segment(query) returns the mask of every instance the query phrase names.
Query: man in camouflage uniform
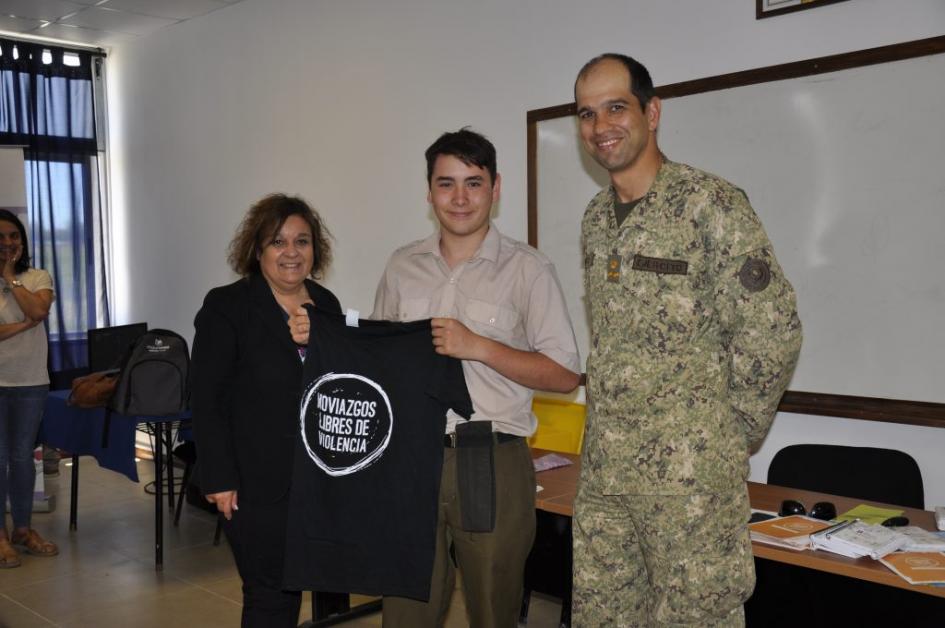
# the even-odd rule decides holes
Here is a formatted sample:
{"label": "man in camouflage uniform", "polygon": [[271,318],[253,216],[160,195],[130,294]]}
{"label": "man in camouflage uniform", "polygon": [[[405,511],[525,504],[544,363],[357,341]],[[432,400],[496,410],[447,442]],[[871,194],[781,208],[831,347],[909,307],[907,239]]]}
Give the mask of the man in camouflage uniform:
{"label": "man in camouflage uniform", "polygon": [[574,618],[576,626],[743,626],[743,605],[754,587],[752,551],[746,526],[750,511],[746,483],[750,445],[764,439],[794,369],[802,340],[792,287],[784,277],[765,232],[742,191],[718,177],[666,159],[656,144],[661,105],[646,69],[628,56],[609,54],[591,60],[579,73],[575,86],[580,132],[585,149],[610,172],[611,183],[589,203],[582,221],[586,291],[591,317],[592,344],[587,366],[588,418],[581,483],[574,508]]}

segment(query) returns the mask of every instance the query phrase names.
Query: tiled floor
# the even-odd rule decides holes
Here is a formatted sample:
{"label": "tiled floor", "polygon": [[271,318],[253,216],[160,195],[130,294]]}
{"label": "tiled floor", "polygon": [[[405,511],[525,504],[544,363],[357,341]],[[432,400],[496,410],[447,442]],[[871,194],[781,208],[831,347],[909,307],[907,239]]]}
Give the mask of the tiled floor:
{"label": "tiled floor", "polygon": [[[154,571],[154,498],[142,489],[153,477],[153,464],[146,460],[138,465],[141,484],[132,483],[121,475],[99,468],[91,457],[81,460],[78,531],[68,532],[70,469],[63,460],[60,477],[46,477],[47,493],[56,494],[57,503],[54,512],[33,514],[33,527],[60,546],[60,555],[49,559],[22,555],[22,567],[0,570],[0,628],[26,628],[41,627],[138,628],[180,626],[187,628],[238,627],[240,616],[240,581],[225,540],[218,547],[211,544],[216,518],[193,507],[185,506],[179,529],[171,526],[171,510],[165,510],[164,571]],[[528,627],[556,627],[560,606],[556,600],[534,595],[529,615]],[[467,627],[461,592],[457,591],[447,624],[449,628]],[[379,613],[339,625],[355,628],[381,625]],[[311,618],[310,600],[305,594],[300,622]]]}

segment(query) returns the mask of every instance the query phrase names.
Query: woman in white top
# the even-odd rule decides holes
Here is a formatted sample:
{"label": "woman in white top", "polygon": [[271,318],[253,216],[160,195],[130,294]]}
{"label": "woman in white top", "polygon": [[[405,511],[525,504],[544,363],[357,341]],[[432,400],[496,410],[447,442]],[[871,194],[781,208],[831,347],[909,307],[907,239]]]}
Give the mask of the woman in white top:
{"label": "woman in white top", "polygon": [[28,553],[39,556],[52,556],[58,554],[57,545],[44,539],[30,527],[35,476],[33,452],[49,386],[47,366],[47,338],[43,321],[48,315],[54,295],[50,276],[46,271],[31,268],[26,232],[22,222],[10,211],[0,209],[0,269],[2,276],[0,283],[0,510],[9,498],[13,527],[12,535],[8,536],[5,516],[0,527],[0,568],[20,566],[20,558],[14,546],[18,546]]}

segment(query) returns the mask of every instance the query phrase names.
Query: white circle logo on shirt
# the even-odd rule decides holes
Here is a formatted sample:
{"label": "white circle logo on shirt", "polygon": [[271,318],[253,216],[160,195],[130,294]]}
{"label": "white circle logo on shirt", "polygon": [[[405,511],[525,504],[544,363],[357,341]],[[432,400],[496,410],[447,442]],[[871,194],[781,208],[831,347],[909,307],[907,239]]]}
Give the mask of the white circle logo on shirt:
{"label": "white circle logo on shirt", "polygon": [[376,382],[356,374],[327,373],[316,380],[303,393],[300,421],[302,440],[308,454],[318,467],[331,476],[342,476],[357,472],[369,466],[381,456],[389,443],[392,431],[393,415],[388,395]]}

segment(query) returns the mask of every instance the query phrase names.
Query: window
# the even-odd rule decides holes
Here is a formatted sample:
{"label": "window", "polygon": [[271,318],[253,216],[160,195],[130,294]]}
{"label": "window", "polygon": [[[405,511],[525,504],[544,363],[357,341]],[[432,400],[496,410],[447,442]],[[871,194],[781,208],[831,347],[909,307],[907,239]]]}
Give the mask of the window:
{"label": "window", "polygon": [[104,96],[102,75],[104,57],[84,51],[73,51],[32,43],[0,39],[0,144],[24,145],[28,216],[32,265],[51,273],[57,297],[47,324],[50,342],[50,370],[76,369],[87,364],[86,329],[109,325],[107,289],[107,235],[103,188],[104,141],[98,127]]}

